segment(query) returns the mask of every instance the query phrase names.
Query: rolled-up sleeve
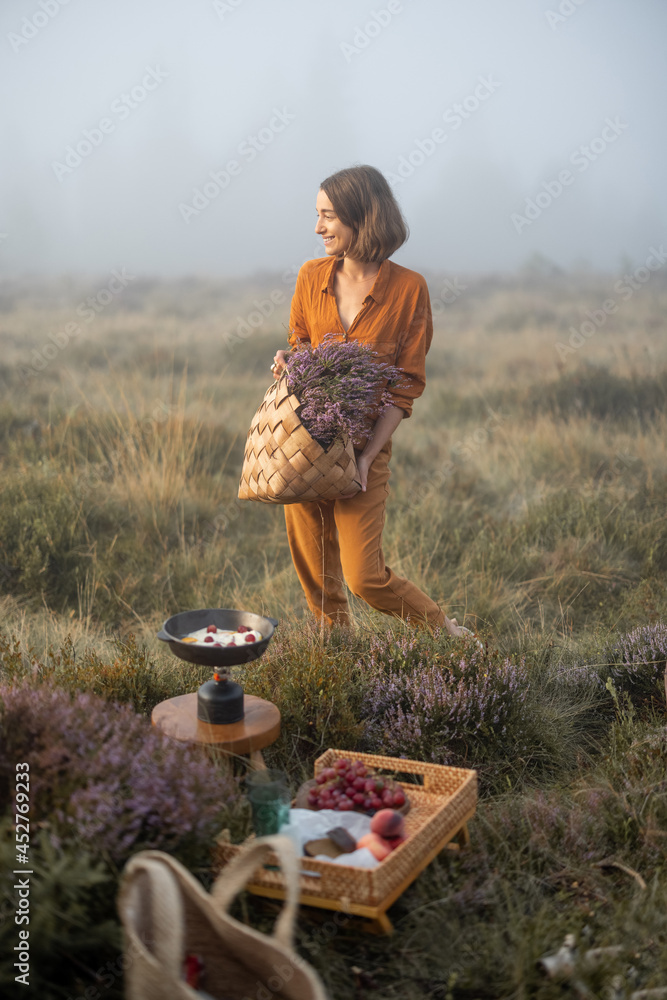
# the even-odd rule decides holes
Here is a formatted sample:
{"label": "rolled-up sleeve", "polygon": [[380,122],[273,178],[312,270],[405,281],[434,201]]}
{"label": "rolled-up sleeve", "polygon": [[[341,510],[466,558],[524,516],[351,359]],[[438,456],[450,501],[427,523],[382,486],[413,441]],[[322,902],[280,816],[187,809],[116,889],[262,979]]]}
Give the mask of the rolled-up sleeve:
{"label": "rolled-up sleeve", "polygon": [[421,285],[412,317],[406,334],[400,346],[395,365],[403,370],[400,385],[389,388],[392,404],[402,409],[404,418],[411,416],[414,400],[421,396],[425,387],[425,357],[431,345],[433,334],[433,326],[429,292],[424,280]]}

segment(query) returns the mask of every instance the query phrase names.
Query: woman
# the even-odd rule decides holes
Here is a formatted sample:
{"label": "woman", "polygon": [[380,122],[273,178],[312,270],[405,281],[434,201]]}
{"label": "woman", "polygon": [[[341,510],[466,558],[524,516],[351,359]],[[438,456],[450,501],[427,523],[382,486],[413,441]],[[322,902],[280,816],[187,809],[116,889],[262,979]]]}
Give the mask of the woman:
{"label": "woman", "polygon": [[[425,357],[432,339],[432,319],[427,284],[422,276],[388,259],[406,240],[409,232],[389,185],[381,173],[368,165],[340,170],[322,182],[316,201],[317,221],[315,231],[323,240],[326,257],[305,262],[299,272],[291,305],[289,342],[295,350],[309,342],[315,348],[327,333],[336,332],[342,340],[358,340],[370,346],[379,360],[400,367],[405,373],[400,386],[390,390],[392,405],[379,416],[369,439],[354,443],[362,491],[335,501],[304,502],[285,506],[287,533],[295,568],[312,612],[329,623],[349,624],[349,609],[343,584],[374,608],[391,615],[445,627],[455,637],[469,632],[447,617],[432,599],[385,565],[381,544],[388,487],[392,434],[404,418],[410,416],[413,401],[422,394],[425,384]],[[287,352],[279,350],[274,357],[273,376],[279,378]]]}

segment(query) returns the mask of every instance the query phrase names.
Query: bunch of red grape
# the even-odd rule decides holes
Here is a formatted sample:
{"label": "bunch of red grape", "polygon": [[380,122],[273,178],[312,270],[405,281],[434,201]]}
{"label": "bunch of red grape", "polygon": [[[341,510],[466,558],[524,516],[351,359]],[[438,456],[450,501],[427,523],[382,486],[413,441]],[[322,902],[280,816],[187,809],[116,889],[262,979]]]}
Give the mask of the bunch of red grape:
{"label": "bunch of red grape", "polygon": [[308,806],[312,809],[332,809],[342,811],[356,810],[366,812],[374,812],[381,809],[392,808],[399,809],[406,803],[406,797],[402,788],[392,779],[379,775],[359,760],[352,762],[344,757],[335,761],[333,766],[324,769],[315,777],[316,785],[310,789],[307,796]]}

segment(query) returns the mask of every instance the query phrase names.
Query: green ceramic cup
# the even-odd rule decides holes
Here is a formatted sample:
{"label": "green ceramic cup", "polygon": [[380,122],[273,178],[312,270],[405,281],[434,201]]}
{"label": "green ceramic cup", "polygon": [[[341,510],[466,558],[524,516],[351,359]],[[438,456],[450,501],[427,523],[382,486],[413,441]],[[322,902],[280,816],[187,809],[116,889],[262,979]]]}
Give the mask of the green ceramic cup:
{"label": "green ceramic cup", "polygon": [[251,804],[253,829],[258,837],[278,834],[283,825],[288,825],[290,816],[291,792],[283,786],[274,788],[270,792],[268,789],[252,790],[247,793]]}
{"label": "green ceramic cup", "polygon": [[277,834],[283,825],[289,824],[289,813],[292,796],[288,784],[288,779],[284,772],[274,769],[251,771],[246,778],[247,796],[251,804],[253,828],[258,837]]}

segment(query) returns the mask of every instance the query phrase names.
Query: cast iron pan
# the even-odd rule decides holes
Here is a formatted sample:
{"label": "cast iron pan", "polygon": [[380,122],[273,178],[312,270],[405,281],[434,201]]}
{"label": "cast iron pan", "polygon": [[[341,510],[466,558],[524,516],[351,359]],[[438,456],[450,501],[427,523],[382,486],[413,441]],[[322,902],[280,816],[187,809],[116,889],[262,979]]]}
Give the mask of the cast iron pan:
{"label": "cast iron pan", "polygon": [[[253,661],[264,653],[278,624],[277,620],[241,610],[219,609],[202,609],[178,613],[166,620],[162,628],[157,634],[157,638],[167,643],[174,654],[187,662],[214,667],[231,666]],[[205,647],[181,641],[184,636],[205,627],[213,623],[220,629],[236,631],[241,624],[262,634],[262,639],[256,642],[233,647]]]}

